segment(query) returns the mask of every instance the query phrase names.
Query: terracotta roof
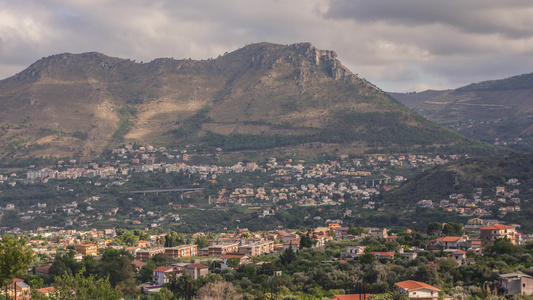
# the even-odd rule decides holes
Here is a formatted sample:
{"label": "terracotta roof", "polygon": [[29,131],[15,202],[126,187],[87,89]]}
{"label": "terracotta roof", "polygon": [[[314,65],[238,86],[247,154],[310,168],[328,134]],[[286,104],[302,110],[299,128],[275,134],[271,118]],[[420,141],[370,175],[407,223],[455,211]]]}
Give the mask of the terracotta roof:
{"label": "terracotta roof", "polygon": [[46,287],[38,289],[37,290],[37,291],[42,293],[47,294],[53,291],[54,291],[55,287],[51,286],[50,287]]}
{"label": "terracotta roof", "polygon": [[334,295],[334,298],[330,299],[333,300],[368,300],[373,295],[371,294],[348,294],[344,295]]}
{"label": "terracotta roof", "polygon": [[50,266],[42,266],[38,267],[35,267],[36,272],[42,273],[44,274],[48,274],[50,269]]}
{"label": "terracotta roof", "polygon": [[438,241],[445,242],[456,242],[462,238],[463,237],[457,236],[445,236],[447,237],[442,237],[437,239]]}
{"label": "terracotta roof", "polygon": [[206,269],[210,268],[202,264],[196,263],[192,263],[190,264],[189,264],[185,267],[189,268],[189,267],[202,269]]}
{"label": "terracotta roof", "polygon": [[394,284],[397,286],[408,291],[416,290],[421,289],[429,289],[437,291],[441,290],[437,288],[422,282],[415,281],[411,280],[406,280],[408,281],[404,281],[396,283]]}
{"label": "terracotta roof", "polygon": [[284,245],[291,245],[289,244],[294,245],[300,245],[300,240],[293,240],[289,242],[285,242]]}
{"label": "terracotta roof", "polygon": [[515,227],[501,224],[495,224],[493,225],[481,228],[481,230],[496,230],[511,229],[515,229]]}
{"label": "terracotta roof", "polygon": [[147,264],[139,260],[133,260],[132,263],[134,265],[137,267],[141,267]]}
{"label": "terracotta roof", "polygon": [[462,254],[466,254],[466,251],[462,250],[458,250],[452,253],[453,254],[459,253]]}
{"label": "terracotta roof", "polygon": [[173,270],[173,267],[172,267],[161,266],[153,270],[155,272],[167,272]]}
{"label": "terracotta roof", "polygon": [[373,252],[373,254],[377,255],[375,256],[384,257],[394,257],[394,254],[393,253],[385,252]]}

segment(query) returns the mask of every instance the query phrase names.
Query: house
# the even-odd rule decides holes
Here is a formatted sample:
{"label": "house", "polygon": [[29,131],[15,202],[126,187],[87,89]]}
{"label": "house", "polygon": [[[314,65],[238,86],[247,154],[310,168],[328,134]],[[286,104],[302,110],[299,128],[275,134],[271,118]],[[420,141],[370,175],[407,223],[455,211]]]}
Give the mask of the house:
{"label": "house", "polygon": [[299,240],[300,238],[300,236],[296,234],[286,234],[288,235],[284,235],[282,239],[283,243],[286,243],[292,241]]}
{"label": "house", "polygon": [[222,257],[221,270],[225,269],[232,268],[232,267],[228,265],[228,260],[232,258],[238,258],[239,260],[239,264],[237,265],[252,263],[253,261],[252,257],[246,254],[238,253],[228,253]]}
{"label": "house", "polygon": [[410,280],[400,282],[396,283],[395,282],[395,286],[406,293],[410,299],[429,300],[437,300],[440,289],[437,288],[425,283],[411,280]]}
{"label": "house", "polygon": [[35,274],[38,275],[45,275],[49,274],[50,266],[39,266],[41,267],[37,267],[33,268],[35,269]]}
{"label": "house", "polygon": [[284,242],[283,245],[283,251],[289,248],[292,248],[293,251],[295,251],[299,249],[300,247],[300,241],[299,239],[297,240],[293,240],[288,242]]}
{"label": "house", "polygon": [[[371,252],[377,257],[375,258],[382,259],[393,259],[394,257],[394,253],[386,252]],[[364,254],[359,254],[362,255]]]}
{"label": "house", "polygon": [[176,274],[177,278],[181,272],[179,268],[169,267],[165,266],[161,266],[153,270],[152,280],[153,282],[156,286],[161,286],[169,282],[169,276],[171,276],[171,274]]}
{"label": "house", "polygon": [[368,300],[371,298],[372,294],[347,294],[343,295],[334,295],[334,298],[330,299],[333,300]]}
{"label": "house", "polygon": [[342,252],[341,255],[342,258],[349,257],[353,258],[363,253],[366,247],[364,246],[347,246],[347,248],[346,252]]}
{"label": "house", "polygon": [[187,273],[193,277],[193,279],[197,279],[202,276],[205,276],[209,274],[209,269],[207,266],[198,263],[194,263],[186,265]]}
{"label": "house", "polygon": [[7,295],[11,298],[12,297],[14,298],[23,297],[25,298],[30,295],[31,289],[29,285],[25,283],[23,279],[18,278],[14,278],[11,283],[8,284],[6,288]]}
{"label": "house", "polygon": [[138,245],[138,247],[142,248],[146,248],[150,246],[152,244],[149,241],[139,240]]}
{"label": "house", "polygon": [[51,286],[50,287],[46,287],[38,289],[36,291],[41,293],[45,295],[45,296],[49,296],[51,292],[53,292],[55,289],[55,287]]}
{"label": "house", "polygon": [[141,250],[141,248],[139,247],[134,246],[130,247],[126,247],[125,250],[132,254],[134,256],[135,256],[137,251]]}
{"label": "house", "polygon": [[529,275],[518,273],[510,273],[506,274],[502,274],[498,276],[499,283],[499,287],[503,290],[503,294],[513,294],[517,295],[520,294],[533,295],[533,278]]}
{"label": "house", "polygon": [[141,268],[145,265],[147,264],[139,260],[133,260],[132,262],[132,266],[133,264],[137,273],[140,272]]}
{"label": "house", "polygon": [[97,245],[95,244],[84,244],[76,246],[76,253],[78,253],[84,256],[92,255],[95,256],[97,255]]}
{"label": "house", "polygon": [[442,237],[435,240],[437,244],[442,244],[445,250],[446,249],[459,249],[461,243],[465,243],[465,241],[464,237],[458,236],[445,236],[447,237]]}
{"label": "house", "polygon": [[334,228],[335,236],[335,240],[345,240],[348,235],[348,233],[349,227],[336,227],[338,228]]}
{"label": "house", "polygon": [[450,254],[453,259],[459,264],[457,265],[462,265],[466,263],[466,252],[462,250],[458,250],[454,252],[453,252]]}
{"label": "house", "polygon": [[483,249],[488,246],[492,245],[497,239],[501,239],[505,238],[511,241],[512,244],[516,244],[515,235],[516,235],[516,231],[515,227],[501,224],[496,224],[480,228],[480,234],[481,246]]}
{"label": "house", "polygon": [[409,260],[413,260],[417,258],[417,253],[415,252],[406,252],[399,254],[404,258],[405,258]]}

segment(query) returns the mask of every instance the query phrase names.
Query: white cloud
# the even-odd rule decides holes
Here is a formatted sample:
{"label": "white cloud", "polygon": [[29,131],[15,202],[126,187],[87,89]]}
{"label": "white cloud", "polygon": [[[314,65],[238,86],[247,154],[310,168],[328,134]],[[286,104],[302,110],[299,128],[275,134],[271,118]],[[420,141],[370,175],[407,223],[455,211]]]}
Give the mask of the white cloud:
{"label": "white cloud", "polygon": [[336,51],[341,61],[354,72],[387,90],[400,90],[425,86],[451,88],[481,80],[500,78],[532,72],[533,56],[533,4],[516,0],[503,1],[491,0],[453,1],[438,2],[419,0],[385,1],[341,0],[296,0],[292,1],[270,0],[200,0],[196,1],[144,0],[115,1],[107,0],[32,0],[0,1],[0,79],[22,70],[41,57],[64,52],[77,53],[95,51],[108,55],[147,61],[160,57],[207,59],[232,51],[249,43],[265,41],[286,44],[307,41],[320,48]]}

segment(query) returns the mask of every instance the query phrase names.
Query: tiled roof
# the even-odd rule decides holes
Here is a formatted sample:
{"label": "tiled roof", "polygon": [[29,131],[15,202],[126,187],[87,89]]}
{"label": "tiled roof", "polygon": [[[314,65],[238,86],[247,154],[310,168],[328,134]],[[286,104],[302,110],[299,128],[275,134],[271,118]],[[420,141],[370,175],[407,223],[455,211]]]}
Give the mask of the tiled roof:
{"label": "tiled roof", "polygon": [[424,289],[429,289],[437,291],[441,291],[437,288],[425,283],[411,280],[406,280],[408,281],[404,281],[396,283],[394,284],[397,286],[408,291],[416,290],[426,288]]}
{"label": "tiled roof", "polygon": [[210,267],[204,266],[206,265],[195,263],[191,263],[193,264],[188,264],[187,267],[188,269],[189,267],[203,269],[207,269]]}
{"label": "tiled roof", "polygon": [[496,230],[511,229],[515,229],[515,227],[501,224],[495,224],[493,225],[481,228],[481,230]]}
{"label": "tiled roof", "polygon": [[335,295],[335,297],[330,300],[368,300],[373,295],[369,294],[348,294],[344,295]]}
{"label": "tiled roof", "polygon": [[173,267],[172,267],[161,266],[153,270],[155,272],[164,272],[162,273],[167,272],[173,270]]}
{"label": "tiled roof", "polygon": [[42,293],[47,294],[53,291],[54,291],[55,287],[51,286],[50,287],[46,287],[38,289],[37,290],[37,291]]}
{"label": "tiled roof", "polygon": [[456,242],[462,238],[463,237],[457,236],[445,236],[447,237],[442,237],[437,239],[438,241],[445,242]]}

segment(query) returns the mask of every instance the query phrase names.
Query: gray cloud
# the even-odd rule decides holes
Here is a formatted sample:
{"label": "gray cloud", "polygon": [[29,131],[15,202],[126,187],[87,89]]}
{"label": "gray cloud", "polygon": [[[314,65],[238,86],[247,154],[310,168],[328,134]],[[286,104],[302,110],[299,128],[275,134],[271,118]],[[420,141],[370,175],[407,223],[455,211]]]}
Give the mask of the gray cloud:
{"label": "gray cloud", "polygon": [[450,88],[481,80],[500,78],[531,72],[533,43],[533,5],[523,1],[478,0],[437,2],[420,0],[387,1],[337,0],[295,0],[291,1],[271,0],[256,1],[242,0],[219,1],[215,0],[179,1],[161,0],[24,0],[12,1],[0,0],[0,79],[14,75],[41,57],[64,52],[80,53],[90,51],[97,51],[108,55],[147,61],[160,57],[204,59],[212,58],[250,43],[266,41],[285,44],[307,41],[322,49],[336,50],[342,62],[354,72],[387,90],[410,90],[424,88]]}

